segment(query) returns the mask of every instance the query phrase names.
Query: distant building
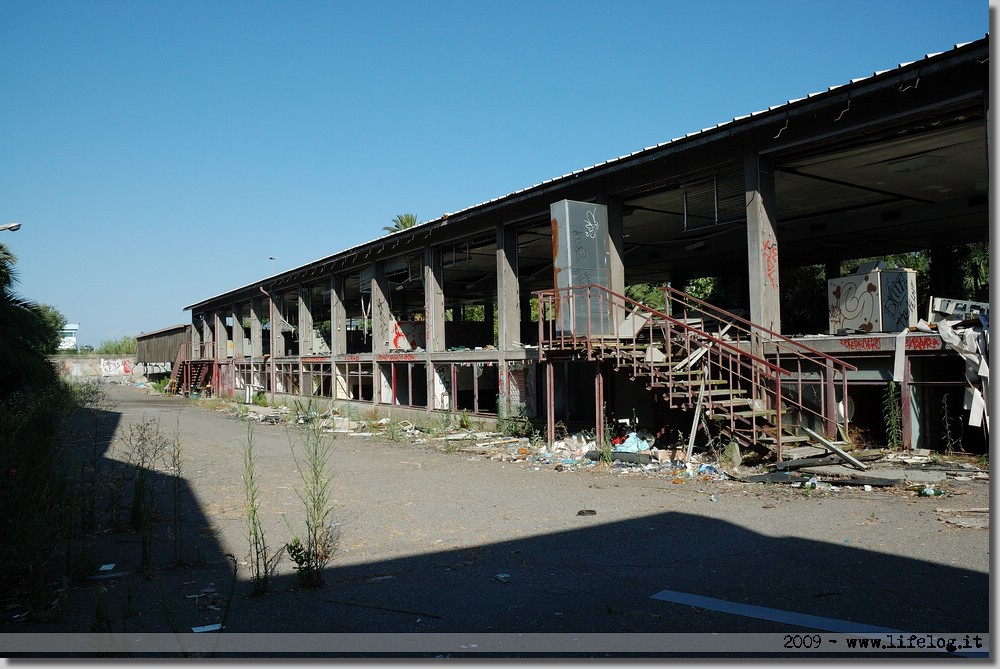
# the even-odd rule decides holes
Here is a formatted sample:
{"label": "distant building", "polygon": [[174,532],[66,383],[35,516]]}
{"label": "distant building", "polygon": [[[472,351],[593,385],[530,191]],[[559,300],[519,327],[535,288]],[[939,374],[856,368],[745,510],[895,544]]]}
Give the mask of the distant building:
{"label": "distant building", "polygon": [[79,352],[77,335],[79,328],[79,323],[67,323],[60,331],[60,343],[57,350],[73,350]]}

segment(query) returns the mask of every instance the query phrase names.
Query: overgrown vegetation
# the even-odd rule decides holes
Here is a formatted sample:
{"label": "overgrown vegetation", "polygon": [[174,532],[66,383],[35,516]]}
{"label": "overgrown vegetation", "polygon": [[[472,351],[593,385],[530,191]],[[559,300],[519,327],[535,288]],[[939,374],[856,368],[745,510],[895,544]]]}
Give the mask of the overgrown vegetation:
{"label": "overgrown vegetation", "polygon": [[243,476],[245,496],[246,526],[246,534],[249,547],[248,561],[252,583],[252,593],[259,596],[270,591],[270,579],[274,561],[269,558],[266,540],[261,520],[258,480],[256,470],[256,457],[254,451],[253,426],[248,420],[246,440],[244,444],[244,472]]}
{"label": "overgrown vegetation", "polygon": [[333,557],[339,541],[339,530],[330,520],[331,483],[329,470],[330,443],[319,422],[315,421],[303,425],[297,435],[297,444],[291,443],[292,454],[301,477],[303,488],[296,491],[305,508],[305,538],[294,537],[286,546],[286,551],[294,563],[299,583],[307,587],[318,587],[324,584],[323,569]]}
{"label": "overgrown vegetation", "polygon": [[94,352],[95,354],[106,355],[134,355],[137,351],[137,342],[135,337],[128,336],[124,336],[116,340],[106,340],[101,342]]}
{"label": "overgrown vegetation", "polygon": [[886,429],[886,446],[891,449],[901,449],[903,445],[902,418],[902,412],[899,386],[894,381],[890,381],[887,385],[883,401],[883,406]]}

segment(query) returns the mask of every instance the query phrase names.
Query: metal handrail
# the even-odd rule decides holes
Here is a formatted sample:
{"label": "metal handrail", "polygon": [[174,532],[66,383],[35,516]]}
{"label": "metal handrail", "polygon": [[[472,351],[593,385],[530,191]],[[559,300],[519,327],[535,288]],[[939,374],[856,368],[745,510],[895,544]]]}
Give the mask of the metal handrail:
{"label": "metal handrail", "polygon": [[[756,409],[763,407],[774,411],[774,425],[770,430],[733,410],[732,392],[727,405],[730,432],[747,431],[753,443],[766,434],[776,441],[779,461],[781,457],[782,415],[786,407],[817,417],[831,436],[837,427],[833,380],[839,374],[845,399],[847,371],[856,367],[670,287],[663,289],[667,304],[682,304],[680,317],[659,311],[599,285],[589,284],[534,292],[539,301],[539,353],[542,360],[556,351],[585,351],[589,359],[614,359],[617,368],[630,364],[633,379],[648,375],[650,388],[664,386],[667,399],[693,404],[697,390],[691,380],[696,368],[703,368],[711,377],[725,382],[730,389],[749,392],[749,397],[740,399]],[[805,404],[802,372],[807,364],[819,368],[825,383],[821,387],[821,408],[818,412]],[[782,385],[783,376],[798,381],[790,395]],[[705,403],[709,410],[722,408],[723,404],[709,395]],[[774,362],[765,358],[764,343],[774,346]],[[709,330],[706,316],[718,322],[714,333]],[[664,344],[664,351],[653,353],[655,342]],[[842,425],[846,431],[847,418],[845,414]],[[748,341],[750,350],[739,344]],[[697,311],[697,318],[687,317]],[[638,354],[645,347],[644,358]],[[674,346],[682,357],[675,355]]]}

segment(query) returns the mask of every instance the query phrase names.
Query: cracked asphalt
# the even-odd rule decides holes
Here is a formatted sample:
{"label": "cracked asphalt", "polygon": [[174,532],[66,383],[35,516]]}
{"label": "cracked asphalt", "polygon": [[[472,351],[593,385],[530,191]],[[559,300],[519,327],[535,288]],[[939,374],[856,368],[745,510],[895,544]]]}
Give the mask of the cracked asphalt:
{"label": "cracked asphalt", "polygon": [[[378,437],[330,436],[331,519],[340,531],[337,551],[324,573],[323,588],[299,588],[291,561],[284,554],[271,577],[269,594],[253,595],[247,535],[243,458],[248,428],[230,413],[133,387],[110,385],[115,410],[107,414],[120,437],[136,421],[155,420],[166,434],[180,437],[182,460],[181,542],[173,540],[172,476],[164,468],[154,479],[157,509],[151,571],[142,574],[139,536],[108,529],[86,540],[84,552],[95,565],[115,565],[71,583],[59,618],[13,621],[11,609],[4,618],[3,632],[89,632],[101,607],[112,633],[178,632],[222,623],[224,633],[425,633],[516,634],[781,633],[812,628],[651,598],[663,590],[800,614],[918,632],[989,632],[989,530],[947,522],[966,510],[990,506],[988,481],[947,481],[943,497],[921,497],[902,487],[808,491],[783,484],[749,484],[731,480],[676,479],[601,466],[572,470],[440,450],[441,442],[417,444]],[[253,425],[263,534],[272,554],[303,531],[302,481],[294,459],[295,427]],[[109,464],[122,457],[119,446],[104,453]]]}

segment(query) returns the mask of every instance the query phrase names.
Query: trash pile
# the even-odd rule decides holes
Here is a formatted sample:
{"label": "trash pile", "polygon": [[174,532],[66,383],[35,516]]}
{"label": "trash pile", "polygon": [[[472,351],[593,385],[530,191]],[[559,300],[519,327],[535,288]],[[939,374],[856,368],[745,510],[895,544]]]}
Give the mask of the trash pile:
{"label": "trash pile", "polygon": [[657,435],[631,427],[630,421],[623,421],[607,444],[599,445],[593,431],[566,432],[549,447],[540,437],[511,436],[495,431],[484,431],[443,423],[436,428],[418,427],[409,421],[387,417],[360,419],[353,410],[345,417],[337,407],[319,411],[310,404],[293,408],[238,405],[232,410],[238,417],[266,424],[317,424],[324,432],[353,437],[378,438],[430,446],[438,450],[507,463],[520,463],[535,470],[550,469],[561,472],[591,469],[603,464],[613,474],[667,478],[677,484],[689,481],[727,481],[750,484],[784,484],[807,492],[834,492],[848,487],[866,492],[895,487],[917,496],[938,497],[948,494],[945,482],[989,481],[989,470],[964,462],[945,462],[927,449],[894,452],[878,449],[846,452],[847,443],[824,441],[826,447],[808,446],[785,449],[786,460],[759,468],[732,461],[725,452],[721,461],[714,449],[693,451],[675,438],[671,444],[664,432]]}

